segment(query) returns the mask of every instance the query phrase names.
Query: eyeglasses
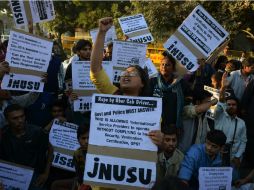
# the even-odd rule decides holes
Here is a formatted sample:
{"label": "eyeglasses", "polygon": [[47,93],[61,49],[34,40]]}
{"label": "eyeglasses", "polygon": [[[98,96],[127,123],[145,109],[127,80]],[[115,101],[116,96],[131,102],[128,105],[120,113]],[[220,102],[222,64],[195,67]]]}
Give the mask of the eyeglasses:
{"label": "eyeglasses", "polygon": [[122,73],[121,71],[120,77],[136,77],[140,75],[136,72],[134,71],[129,72],[127,71],[123,71]]}
{"label": "eyeglasses", "polygon": [[168,63],[164,63],[160,65],[163,67],[165,67],[163,66],[168,67],[172,65]]}

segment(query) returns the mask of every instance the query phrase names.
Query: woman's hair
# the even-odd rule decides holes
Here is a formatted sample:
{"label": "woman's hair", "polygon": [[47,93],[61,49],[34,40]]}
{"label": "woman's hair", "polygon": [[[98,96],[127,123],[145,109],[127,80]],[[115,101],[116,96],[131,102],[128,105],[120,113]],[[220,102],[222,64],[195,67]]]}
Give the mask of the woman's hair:
{"label": "woman's hair", "polygon": [[141,79],[143,86],[140,92],[139,96],[149,96],[149,77],[147,67],[144,68],[144,69],[138,65],[130,65],[128,68],[132,67],[136,69],[138,72],[139,76]]}
{"label": "woman's hair", "polygon": [[[215,80],[219,85],[218,84],[219,88],[221,86],[221,82],[223,74],[223,72],[218,71],[214,73],[211,78],[214,78]],[[215,86],[214,88],[216,88]]]}

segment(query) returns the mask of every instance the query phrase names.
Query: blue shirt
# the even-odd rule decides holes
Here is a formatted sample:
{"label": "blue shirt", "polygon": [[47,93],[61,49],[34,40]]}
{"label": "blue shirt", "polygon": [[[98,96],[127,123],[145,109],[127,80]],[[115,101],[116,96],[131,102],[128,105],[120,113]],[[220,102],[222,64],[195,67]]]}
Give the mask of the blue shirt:
{"label": "blue shirt", "polygon": [[218,167],[222,166],[222,160],[220,154],[217,154],[214,160],[211,160],[209,156],[207,154],[205,150],[205,144],[196,144],[192,146],[186,154],[181,164],[180,171],[178,177],[181,179],[188,181],[192,180],[190,179],[198,180],[198,172],[200,167]]}

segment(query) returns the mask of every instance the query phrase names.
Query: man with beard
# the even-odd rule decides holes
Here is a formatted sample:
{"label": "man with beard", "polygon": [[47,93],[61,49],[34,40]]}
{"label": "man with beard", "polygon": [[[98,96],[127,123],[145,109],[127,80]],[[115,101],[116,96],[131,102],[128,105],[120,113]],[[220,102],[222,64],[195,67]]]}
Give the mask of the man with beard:
{"label": "man with beard", "polygon": [[215,129],[222,130],[225,134],[227,138],[227,143],[229,148],[230,154],[230,160],[231,164],[234,168],[233,180],[238,178],[237,177],[237,173],[235,173],[237,169],[239,169],[241,161],[242,156],[245,150],[247,140],[246,133],[246,129],[245,122],[237,116],[238,108],[238,100],[236,97],[232,96],[225,98],[225,89],[228,87],[229,83],[226,78],[228,73],[224,73],[222,79],[222,83],[220,91],[220,98],[214,113],[215,123]]}
{"label": "man with beard", "polygon": [[162,152],[158,154],[157,171],[157,179],[160,180],[164,178],[162,177],[169,176],[177,176],[181,162],[184,156],[182,152],[176,148],[177,146],[178,140],[177,135],[177,131],[175,127],[168,127],[170,128],[165,128],[164,132],[163,130],[164,135],[163,140],[163,152]]}

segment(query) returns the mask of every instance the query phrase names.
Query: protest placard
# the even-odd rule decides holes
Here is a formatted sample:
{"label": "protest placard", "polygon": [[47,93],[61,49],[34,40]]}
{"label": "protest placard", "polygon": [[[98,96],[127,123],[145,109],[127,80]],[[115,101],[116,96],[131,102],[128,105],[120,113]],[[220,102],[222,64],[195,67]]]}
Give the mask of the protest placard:
{"label": "protest placard", "polygon": [[150,78],[151,78],[157,75],[158,71],[150,58],[146,59],[143,69],[145,67],[146,67],[148,71],[149,77]]}
{"label": "protest placard", "polygon": [[23,69],[24,73],[26,73],[25,70],[30,70],[42,72],[46,72],[51,58],[52,48],[53,44],[50,40],[38,37],[34,35],[18,30],[11,30],[10,32],[10,36],[7,49],[6,60],[10,65],[10,67],[20,68]]}
{"label": "protest placard", "polygon": [[54,158],[52,164],[53,166],[62,168],[63,169],[71,171],[74,171],[73,159],[73,155],[74,151],[78,149],[80,146],[77,139],[77,132],[78,126],[72,123],[65,122],[63,123],[59,122],[56,118],[53,122],[52,127],[50,131],[49,138],[49,140],[52,145],[54,149]]}
{"label": "protest placard", "polygon": [[90,96],[80,96],[79,95],[78,100],[74,100],[73,105],[74,103],[73,107],[74,105],[74,111],[89,111],[91,110],[92,102],[92,97]]}
{"label": "protest placard", "polygon": [[132,16],[122,17],[118,19],[123,32],[129,38],[126,40],[130,41],[142,43],[148,43],[154,41],[153,37],[149,31],[147,24],[143,15],[142,14],[138,14]]}
{"label": "protest placard", "polygon": [[42,78],[37,76],[30,75],[26,75],[13,73],[8,73],[10,74],[5,74],[2,80],[1,84],[1,88],[7,90],[27,91],[36,92],[43,92],[44,84],[44,82],[41,82]]}
{"label": "protest placard", "polygon": [[[90,79],[90,61],[74,61],[72,64],[72,83],[73,91],[77,93],[79,95],[92,95],[95,91],[96,93],[96,88]],[[112,81],[113,73],[113,67],[111,62],[109,61],[103,61],[102,66],[105,71],[110,78],[111,82]]]}
{"label": "protest placard", "polygon": [[227,43],[227,39],[229,35],[229,33],[214,19],[212,17],[208,12],[204,10],[202,6],[198,5],[179,27],[175,33],[168,39],[164,46],[171,55],[176,58],[178,62],[184,65],[187,70],[192,72],[196,70],[199,66],[197,60],[202,58],[207,59],[217,48],[225,43]]}
{"label": "protest placard", "polygon": [[[86,164],[84,178],[84,183],[88,184],[122,188],[123,189],[147,189],[151,187],[156,178],[156,174],[157,146],[153,144],[148,135],[149,130],[160,130],[161,105],[162,106],[161,98],[120,96],[95,94],[94,94],[92,99],[91,126],[93,126],[90,130],[88,152],[86,159]],[[121,176],[119,176],[114,174],[116,170],[121,170]]]}
{"label": "protest placard", "polygon": [[155,181],[156,177],[156,163],[154,162],[136,160],[132,159],[118,158],[110,156],[97,155],[91,154],[87,154],[86,159],[86,163],[84,177],[85,181],[90,181],[87,183],[93,184],[99,186],[105,186],[116,187],[122,189],[126,189],[128,186],[128,189],[139,189],[136,187],[141,187],[144,189],[150,189],[153,185]]}
{"label": "protest placard", "polygon": [[131,65],[138,65],[142,66],[145,62],[146,58],[146,53],[147,45],[138,43],[122,41],[114,41],[113,46],[113,51],[112,58],[113,66],[117,67],[121,67],[125,68]]}
{"label": "protest placard", "polygon": [[53,20],[55,18],[55,14],[54,10],[53,1],[51,0],[31,1],[15,0],[9,0],[15,23],[18,28],[22,26],[28,25],[29,22],[36,23]]}
{"label": "protest placard", "polygon": [[[109,43],[113,42],[113,40],[117,39],[116,33],[115,30],[115,26],[112,26],[107,32],[105,38],[104,47],[106,47]],[[94,29],[90,31],[90,36],[91,34],[93,44],[95,43],[99,29],[97,28],[95,29]]]}
{"label": "protest placard", "polygon": [[232,168],[230,167],[200,167],[199,170],[199,189],[206,190],[231,190],[232,174]]}
{"label": "protest placard", "polygon": [[8,162],[1,160],[0,161],[0,180],[3,184],[5,190],[12,189],[26,190],[30,188],[29,187],[33,174],[33,169],[25,166],[15,164],[15,163]]}

